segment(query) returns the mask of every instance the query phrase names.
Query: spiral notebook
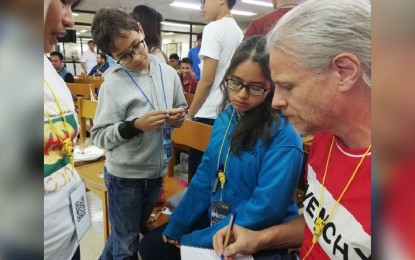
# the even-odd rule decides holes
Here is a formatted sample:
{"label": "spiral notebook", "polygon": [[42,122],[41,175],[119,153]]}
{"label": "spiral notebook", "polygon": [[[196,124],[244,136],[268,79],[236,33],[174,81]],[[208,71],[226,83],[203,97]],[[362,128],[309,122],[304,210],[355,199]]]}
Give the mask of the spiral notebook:
{"label": "spiral notebook", "polygon": [[[213,249],[200,248],[196,247],[186,246],[180,246],[181,258],[183,260],[192,260],[196,259],[201,260],[216,260],[220,259],[220,258]],[[253,260],[255,259],[251,255],[247,255],[237,254],[234,259],[237,260]]]}

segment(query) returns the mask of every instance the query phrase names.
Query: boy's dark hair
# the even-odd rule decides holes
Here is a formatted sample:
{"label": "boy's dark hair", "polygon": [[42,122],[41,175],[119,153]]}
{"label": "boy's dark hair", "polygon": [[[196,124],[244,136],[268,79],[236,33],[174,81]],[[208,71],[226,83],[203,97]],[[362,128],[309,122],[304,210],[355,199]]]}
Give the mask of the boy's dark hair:
{"label": "boy's dark hair", "polygon": [[107,61],[107,56],[103,53],[99,53],[99,54],[102,60],[103,59],[104,59],[106,63]]}
{"label": "boy's dark hair", "polygon": [[146,46],[147,44],[150,54],[156,49],[161,49],[161,22],[164,20],[161,14],[153,8],[146,5],[137,5],[133,10],[133,11],[130,15],[138,22],[140,23],[143,30],[144,30],[145,36]]}
{"label": "boy's dark hair", "polygon": [[119,37],[126,37],[126,35],[120,33],[121,30],[131,31],[135,31],[139,32],[139,28],[137,22],[127,13],[120,9],[116,8],[101,8],[96,14],[93,20],[91,28],[91,33],[94,40],[98,48],[104,53],[112,57],[112,53],[117,50],[114,44],[115,39]]}
{"label": "boy's dark hair", "polygon": [[201,32],[197,34],[197,40],[202,40],[203,33]]}
{"label": "boy's dark hair", "polygon": [[234,6],[236,2],[236,0],[227,0],[227,4],[229,9],[231,10]]}
{"label": "boy's dark hair", "polygon": [[88,45],[92,43],[93,44],[95,44],[93,40],[90,40],[86,43],[88,43]]}
{"label": "boy's dark hair", "polygon": [[193,66],[193,60],[190,58],[186,57],[181,60],[181,64],[185,63],[190,64],[191,69]]}
{"label": "boy's dark hair", "polygon": [[50,53],[50,56],[58,56],[61,61],[65,60],[64,59],[63,54],[61,52],[57,51],[54,51]]}
{"label": "boy's dark hair", "polygon": [[169,58],[170,59],[180,60],[180,59],[177,53],[174,53],[170,55]]}
{"label": "boy's dark hair", "polygon": [[220,85],[224,97],[220,108],[220,112],[224,111],[229,106],[229,98],[226,85],[226,81],[240,64],[249,60],[258,64],[261,68],[264,75],[270,84],[271,88],[262,104],[244,113],[239,122],[231,138],[231,148],[233,153],[237,156],[243,151],[247,151],[253,148],[258,139],[262,139],[266,146],[271,140],[272,136],[269,130],[270,125],[275,121],[279,124],[279,117],[276,111],[271,106],[274,91],[274,85],[271,76],[269,64],[269,55],[266,50],[266,38],[263,36],[254,36],[242,42],[236,50],[232,58],[229,66]]}

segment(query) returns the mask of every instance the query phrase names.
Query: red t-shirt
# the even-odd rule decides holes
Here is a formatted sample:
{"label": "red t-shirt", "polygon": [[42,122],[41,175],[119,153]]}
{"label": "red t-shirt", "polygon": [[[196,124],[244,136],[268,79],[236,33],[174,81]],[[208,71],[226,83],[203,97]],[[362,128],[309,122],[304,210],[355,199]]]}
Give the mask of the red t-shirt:
{"label": "red t-shirt", "polygon": [[252,21],[249,25],[245,33],[244,38],[245,39],[255,35],[263,35],[265,36],[274,26],[279,19],[289,11],[293,9],[291,8],[279,8],[274,11],[257,19]]}
{"label": "red t-shirt", "polygon": [[[368,153],[357,173],[333,214],[323,229],[318,240],[307,259],[368,259],[371,255],[371,153]],[[304,234],[304,240],[300,252],[301,257],[305,256],[311,246],[315,221],[317,217],[320,200],[320,189],[333,136],[329,133],[319,133],[314,136],[308,161],[307,181],[308,185],[304,200],[304,216],[306,223]],[[330,214],[336,201],[340,196],[342,192],[367,149],[350,149],[344,146],[340,140],[335,138],[327,171],[323,192],[323,203],[320,215],[325,220]]]}
{"label": "red t-shirt", "polygon": [[195,94],[196,89],[198,82],[198,80],[193,77],[190,77],[190,78],[187,84],[184,84],[183,79],[182,81],[183,89],[185,93]]}

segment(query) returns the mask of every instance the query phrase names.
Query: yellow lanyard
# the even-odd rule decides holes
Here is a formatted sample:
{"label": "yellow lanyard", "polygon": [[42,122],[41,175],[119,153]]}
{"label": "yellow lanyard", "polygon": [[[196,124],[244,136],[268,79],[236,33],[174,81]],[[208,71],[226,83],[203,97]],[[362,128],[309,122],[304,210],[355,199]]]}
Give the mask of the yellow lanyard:
{"label": "yellow lanyard", "polygon": [[63,119],[64,125],[64,127],[68,135],[69,136],[64,139],[60,136],[58,131],[49,116],[45,111],[44,115],[48,120],[53,132],[54,132],[63,145],[66,152],[66,154],[69,158],[71,165],[74,165],[73,152],[73,143],[70,137],[70,133],[67,124],[66,117],[64,114],[57,97],[50,85],[46,79],[44,79],[44,81],[46,85],[49,89],[53,96]]}
{"label": "yellow lanyard", "polygon": [[218,181],[220,181],[221,185],[221,196],[220,200],[222,200],[222,194],[226,180],[226,168],[230,151],[230,144],[227,151],[227,152],[223,169],[221,169],[220,165],[220,161],[221,155],[226,138],[232,122],[233,117],[235,113],[235,109],[234,109],[230,117],[230,119],[224,136],[222,142],[218,158],[217,167],[217,171],[218,171],[213,190],[213,193],[215,193],[217,189]]}
{"label": "yellow lanyard", "polygon": [[319,202],[318,213],[316,221],[314,228],[313,236],[312,245],[302,260],[306,259],[311,252],[314,246],[317,242],[319,237],[323,229],[326,224],[331,218],[333,216],[334,212],[343,196],[345,194],[354,178],[355,178],[356,174],[368,153],[369,153],[371,149],[371,144],[368,148],[359,162],[347,184],[343,190],[341,194],[337,200],[326,220],[324,221],[320,216],[323,200],[323,188],[325,183],[328,166],[335,137],[333,136],[325,168],[323,179],[320,190],[320,195]]}

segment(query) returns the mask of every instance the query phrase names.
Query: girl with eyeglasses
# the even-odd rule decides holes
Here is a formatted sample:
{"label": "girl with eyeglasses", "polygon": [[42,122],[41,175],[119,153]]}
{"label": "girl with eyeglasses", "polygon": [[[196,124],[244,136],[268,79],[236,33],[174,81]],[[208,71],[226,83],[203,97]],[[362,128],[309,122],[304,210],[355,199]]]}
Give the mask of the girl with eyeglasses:
{"label": "girl with eyeglasses", "polygon": [[[170,218],[169,223],[154,230],[145,236],[140,245],[140,254],[143,259],[180,259],[180,251],[176,246],[182,245],[206,248],[213,248],[212,239],[216,232],[228,224],[231,210],[236,210],[237,214],[235,224],[253,229],[261,229],[290,220],[299,214],[293,196],[301,171],[303,153],[301,139],[284,117],[271,107],[273,88],[269,66],[269,55],[265,52],[266,39],[260,35],[244,41],[237,49],[221,83],[224,99],[220,108],[221,112],[214,124],[210,141],[202,160],[186,194]],[[281,250],[282,255],[287,254],[286,250]]]}

